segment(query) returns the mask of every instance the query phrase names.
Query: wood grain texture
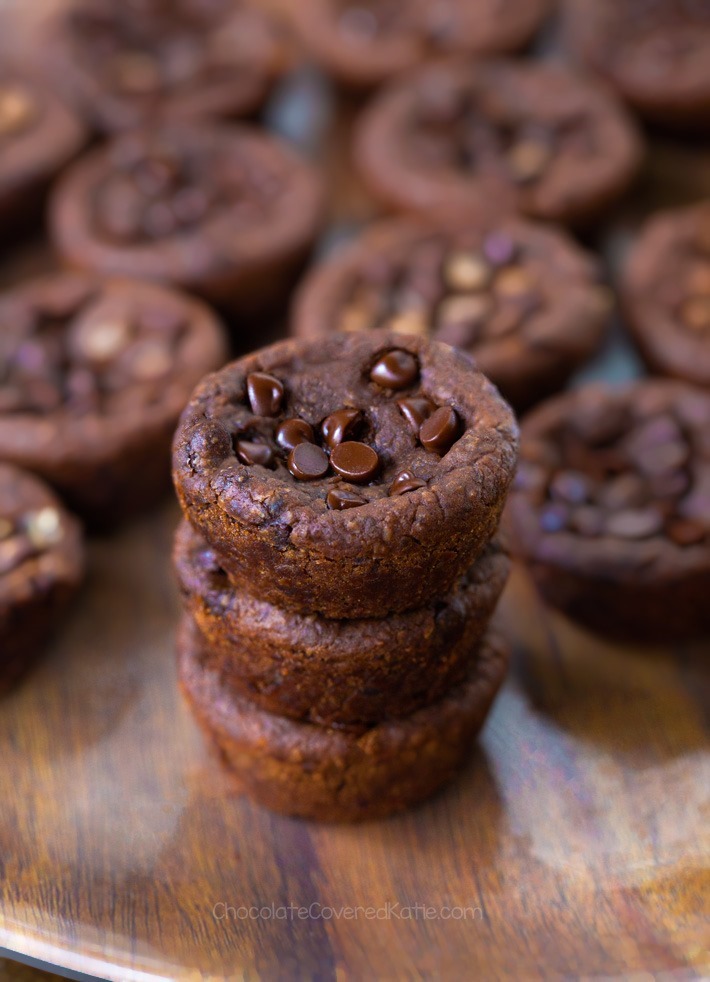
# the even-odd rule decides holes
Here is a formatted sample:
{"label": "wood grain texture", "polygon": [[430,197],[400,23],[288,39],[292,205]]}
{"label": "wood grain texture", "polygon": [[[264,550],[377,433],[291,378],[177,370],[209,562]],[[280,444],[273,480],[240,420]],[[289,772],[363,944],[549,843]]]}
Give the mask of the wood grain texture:
{"label": "wood grain texture", "polygon": [[[178,601],[168,560],[178,510],[170,505],[112,537],[90,543],[90,582],[47,655],[18,690],[0,704],[0,947],[112,980],[201,979],[532,978],[650,974],[682,980],[710,975],[707,937],[710,854],[708,720],[708,643],[659,651],[615,646],[591,637],[542,608],[524,571],[517,570],[504,597],[499,622],[515,649],[511,675],[462,779],[433,801],[401,817],[353,828],[310,825],[263,812],[239,797],[205,745],[176,688],[173,643]],[[614,261],[640,217],[657,204],[691,200],[709,192],[709,150],[658,139],[639,188],[602,239]],[[347,139],[356,105],[340,101],[331,114],[335,126],[318,156],[332,177],[332,215],[338,227],[360,222],[373,212],[347,165]],[[224,917],[224,906],[315,907],[308,918]],[[48,262],[32,249],[5,262],[0,277],[5,283]],[[466,920],[405,918],[403,908],[467,908]],[[617,341],[593,371],[603,374],[630,372]],[[377,918],[341,912],[354,907],[377,909]]]}

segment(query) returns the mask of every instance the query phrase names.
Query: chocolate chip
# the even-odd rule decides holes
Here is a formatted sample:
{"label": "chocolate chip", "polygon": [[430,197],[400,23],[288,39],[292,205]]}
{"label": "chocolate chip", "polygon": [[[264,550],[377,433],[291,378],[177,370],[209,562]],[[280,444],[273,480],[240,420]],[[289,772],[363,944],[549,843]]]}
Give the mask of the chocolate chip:
{"label": "chocolate chip", "polygon": [[549,490],[552,497],[570,504],[583,504],[588,500],[591,492],[590,480],[585,474],[575,471],[560,471],[552,479]]}
{"label": "chocolate chip", "polygon": [[430,332],[430,328],[429,321],[424,311],[419,309],[410,309],[395,315],[384,325],[386,329],[398,333],[407,334],[422,337],[428,336]]}
{"label": "chocolate chip", "polygon": [[454,326],[463,325],[474,330],[483,323],[492,310],[492,299],[486,294],[448,296],[439,306],[437,321],[440,335],[449,330]]}
{"label": "chocolate chip", "polygon": [[601,485],[598,492],[598,500],[601,505],[612,511],[631,508],[644,504],[647,499],[646,484],[640,476],[632,472],[628,472],[615,477],[610,478]]}
{"label": "chocolate chip", "polygon": [[284,421],[277,427],[275,437],[277,444],[284,450],[289,452],[302,443],[315,443],[315,437],[313,429],[310,424],[304,420],[297,418],[292,418]]}
{"label": "chocolate chip", "polygon": [[352,436],[362,418],[362,413],[358,409],[343,408],[332,413],[321,423],[321,434],[326,445],[331,450]]}
{"label": "chocolate chip", "polygon": [[37,112],[37,106],[30,94],[18,86],[8,85],[0,88],[0,136],[7,136],[25,129],[34,118]]}
{"label": "chocolate chip", "polygon": [[314,444],[304,442],[299,444],[291,450],[288,457],[287,466],[292,475],[299,480],[309,481],[319,479],[327,473],[329,465],[327,455],[322,448]]}
{"label": "chocolate chip", "polygon": [[329,491],[326,499],[328,507],[332,510],[343,510],[360,506],[367,503],[366,499],[354,492],[341,488],[335,488]]}
{"label": "chocolate chip", "polygon": [[88,360],[100,364],[107,363],[118,355],[121,350],[130,342],[130,326],[125,319],[115,317],[110,319],[94,320],[87,320],[76,328],[76,346]]}
{"label": "chocolate chip", "polygon": [[251,441],[240,441],[236,442],[236,450],[237,456],[241,462],[248,466],[259,465],[269,468],[273,466],[274,459],[272,450],[268,445]]}
{"label": "chocolate chip", "polygon": [[540,525],[543,530],[548,533],[556,533],[564,530],[567,526],[570,516],[570,511],[568,507],[561,503],[552,503],[546,505],[541,509],[539,517]]}
{"label": "chocolate chip", "polygon": [[483,244],[483,253],[490,263],[496,266],[502,266],[510,264],[516,258],[517,248],[515,243],[509,235],[499,232],[494,232],[487,235]]}
{"label": "chocolate chip", "polygon": [[282,406],[284,395],[284,386],[279,380],[268,374],[260,372],[255,372],[248,375],[246,381],[248,398],[252,410],[255,415],[271,417],[278,415]]}
{"label": "chocolate chip", "polygon": [[583,505],[573,510],[569,519],[570,527],[575,531],[584,536],[591,537],[595,537],[600,536],[604,532],[606,524],[606,514],[602,509],[589,505]]}
{"label": "chocolate chip", "polygon": [[669,523],[666,530],[667,534],[671,541],[680,546],[687,546],[699,544],[704,541],[708,533],[706,529],[699,523],[689,519],[676,519]]}
{"label": "chocolate chip", "polygon": [[419,439],[425,449],[442,454],[446,453],[458,438],[461,426],[459,418],[453,407],[445,406],[436,410],[421,426],[419,432]]}
{"label": "chocolate chip", "polygon": [[63,531],[60,514],[55,508],[48,506],[35,512],[31,512],[26,515],[23,522],[24,529],[32,545],[39,549],[45,549],[60,542],[63,537]]}
{"label": "chocolate chip", "polygon": [[494,283],[494,289],[497,294],[504,297],[520,297],[530,292],[534,288],[535,283],[530,272],[524,266],[510,266],[501,271],[497,276]]}
{"label": "chocolate chip", "polygon": [[141,381],[153,381],[167,376],[173,367],[174,355],[171,346],[158,339],[147,339],[135,344],[130,351],[128,360],[131,373],[135,378]]}
{"label": "chocolate chip", "polygon": [[409,470],[402,470],[394,479],[390,487],[389,492],[389,496],[398,496],[421,488],[426,486],[426,482],[422,479],[418,478]]}
{"label": "chocolate chip", "polygon": [[491,269],[485,259],[472,253],[462,252],[454,252],[448,258],[444,266],[444,277],[446,285],[451,289],[458,292],[473,292],[485,289],[491,277]]}
{"label": "chocolate chip", "polygon": [[411,386],[417,378],[419,373],[419,364],[417,358],[409,352],[401,349],[392,349],[380,358],[374,365],[370,373],[370,380],[383,388],[398,390]]}
{"label": "chocolate chip", "polygon": [[354,483],[366,483],[373,479],[379,469],[380,463],[379,458],[375,450],[364,443],[353,441],[349,441],[340,444],[333,449],[330,459],[333,468],[341,475]]}
{"label": "chocolate chip", "polygon": [[626,539],[643,539],[651,537],[659,533],[663,527],[663,520],[659,511],[654,508],[644,508],[642,509],[628,509],[616,512],[608,516],[606,522],[606,532],[611,535]]}
{"label": "chocolate chip", "polygon": [[397,401],[397,405],[403,415],[411,427],[414,433],[418,434],[422,424],[432,413],[435,408],[434,403],[426,397],[416,397],[404,398]]}
{"label": "chocolate chip", "polygon": [[552,157],[552,149],[548,141],[541,138],[530,138],[522,139],[512,146],[508,154],[508,164],[513,179],[519,184],[528,184],[538,179],[547,167]]}

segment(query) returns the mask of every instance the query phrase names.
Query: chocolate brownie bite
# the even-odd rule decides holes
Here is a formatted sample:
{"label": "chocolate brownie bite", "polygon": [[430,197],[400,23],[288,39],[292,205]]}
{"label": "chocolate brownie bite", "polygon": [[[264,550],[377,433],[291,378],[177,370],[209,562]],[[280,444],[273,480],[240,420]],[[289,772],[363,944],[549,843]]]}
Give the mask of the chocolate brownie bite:
{"label": "chocolate brownie bite", "polygon": [[108,280],[85,275],[57,273],[23,283],[0,295],[0,459],[30,469],[51,483],[79,513],[94,524],[107,525],[150,505],[169,487],[169,450],[174,423],[199,377],[223,363],[226,353],[224,330],[206,306],[173,290],[138,281]]}
{"label": "chocolate brownie bite", "polygon": [[705,0],[584,0],[567,0],[566,32],[570,48],[581,62],[604,78],[631,106],[649,119],[676,126],[698,126],[710,121],[710,70],[708,66],[708,52],[710,48],[710,4]]}
{"label": "chocolate brownie bite", "polygon": [[629,186],[641,161],[641,140],[629,116],[605,89],[560,65],[523,61],[453,61],[433,63],[385,88],[364,112],[355,135],[355,157],[364,180],[375,196],[394,209],[457,216],[475,214],[485,208],[514,208],[530,217],[576,225],[592,221]]}
{"label": "chocolate brownie bite", "polygon": [[530,40],[548,13],[551,5],[550,0],[461,0],[432,4],[424,0],[302,0],[293,6],[292,19],[305,45],[324,68],[338,80],[348,86],[359,88],[380,84],[417,65],[433,55],[448,53],[500,54],[520,49]]}
{"label": "chocolate brownie bite", "polygon": [[29,666],[43,644],[52,636],[61,615],[78,588],[84,572],[83,538],[79,522],[65,511],[53,493],[37,478],[8,464],[0,463],[0,693],[7,691]]}
{"label": "chocolate brownie bite", "polygon": [[469,670],[462,683],[433,704],[405,718],[384,722],[360,734],[322,727],[277,716],[258,708],[225,685],[218,672],[205,664],[205,643],[190,618],[184,617],[178,637],[180,684],[193,712],[244,791],[260,804],[286,814],[322,821],[352,822],[383,817],[423,801],[450,781],[466,759],[504,677],[509,657],[499,641],[487,638],[469,664]]}
{"label": "chocolate brownie bite", "polygon": [[174,441],[173,476],[184,513],[214,549],[234,584],[275,605],[334,618],[377,617],[421,606],[445,595],[480,553],[496,529],[516,460],[517,428],[511,410],[468,358],[445,345],[387,331],[362,335],[333,335],[324,339],[284,341],[236,361],[200,384],[183,414]]}
{"label": "chocolate brownie bite", "polygon": [[570,374],[593,354],[605,334],[611,303],[610,293],[601,286],[599,266],[561,231],[513,218],[499,217],[495,220],[444,225],[403,219],[379,223],[318,267],[305,280],[297,297],[291,329],[301,337],[326,336],[334,331],[366,332],[377,327],[443,341],[474,355],[478,368],[495,383],[518,411],[562,387]]}
{"label": "chocolate brownie bite", "polygon": [[72,0],[62,5],[50,25],[46,36],[52,76],[95,129],[110,133],[143,125],[157,118],[188,119],[248,116],[260,108],[288,63],[281,29],[263,9],[242,0],[153,0],[137,3],[108,0]]}
{"label": "chocolate brownie bite", "polygon": [[56,173],[74,157],[85,141],[85,134],[79,121],[57,98],[54,93],[36,81],[0,68],[0,238],[6,239],[21,226],[28,226],[35,217],[39,217],[46,189]]}
{"label": "chocolate brownie bite", "polygon": [[54,241],[64,263],[81,270],[111,275],[143,277],[179,285],[240,314],[252,313],[273,305],[291,286],[309,252],[320,226],[322,199],[321,184],[314,170],[284,143],[252,127],[232,125],[175,124],[128,134],[84,157],[65,173],[52,194],[50,218]]}
{"label": "chocolate brownie bite", "polygon": [[543,596],[552,604],[594,631],[624,639],[663,643],[710,633],[710,609],[707,602],[710,586],[710,394],[684,383],[665,380],[645,380],[620,390],[593,386],[557,397],[532,412],[523,423],[520,464],[509,506],[512,548],[529,563]]}
{"label": "chocolate brownie bite", "polygon": [[653,217],[642,231],[632,250],[624,271],[622,289],[625,313],[635,340],[646,362],[653,371],[710,388],[710,201],[687,208],[669,211]]}
{"label": "chocolate brownie bite", "polygon": [[508,576],[509,560],[499,541],[492,542],[477,561],[443,598],[414,611],[393,615],[385,619],[334,620],[288,611],[232,587],[212,548],[184,521],[176,536],[174,558],[184,604],[206,641],[202,655],[206,668],[216,670],[224,686],[270,712],[323,725],[359,730],[385,719],[404,716],[434,702],[465,676],[473,652],[482,638]]}

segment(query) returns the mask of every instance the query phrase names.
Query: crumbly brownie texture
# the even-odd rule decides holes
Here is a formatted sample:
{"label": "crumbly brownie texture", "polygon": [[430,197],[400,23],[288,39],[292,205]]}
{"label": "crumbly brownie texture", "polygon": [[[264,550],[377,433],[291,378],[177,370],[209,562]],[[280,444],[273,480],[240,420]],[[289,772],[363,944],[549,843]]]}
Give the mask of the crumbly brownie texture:
{"label": "crumbly brownie texture", "polygon": [[186,521],[177,532],[174,559],[185,606],[205,638],[205,666],[218,672],[223,685],[268,711],[324,725],[361,729],[385,719],[404,716],[435,701],[465,676],[472,654],[485,631],[508,575],[509,561],[499,542],[492,543],[464,577],[440,600],[420,609],[381,620],[331,620],[287,611],[233,588],[214,553]]}
{"label": "crumbly brownie texture", "polygon": [[323,66],[345,85],[356,87],[367,87],[381,83],[437,54],[460,52],[494,54],[509,52],[522,48],[531,38],[549,11],[549,0],[451,0],[447,3],[432,4],[427,0],[302,0],[293,6],[292,19],[305,44]]}
{"label": "crumbly brownie texture", "polygon": [[112,0],[76,0],[62,6],[48,33],[49,54],[55,79],[95,128],[109,132],[135,127],[153,118],[243,117],[262,106],[275,80],[286,67],[286,52],[278,29],[265,12],[239,0],[151,0],[140,4],[116,2]]}
{"label": "crumbly brownie texture", "polygon": [[352,822],[383,817],[418,803],[443,787],[463,764],[505,675],[508,654],[497,640],[485,639],[463,682],[437,702],[404,719],[388,721],[358,734],[291,720],[261,710],[223,684],[217,671],[205,667],[205,642],[187,615],[183,620],[178,639],[181,686],[195,715],[242,786],[258,803],[287,814],[323,821]]}
{"label": "crumbly brownie texture", "polygon": [[708,51],[710,47],[710,5],[704,0],[666,0],[650,3],[645,0],[567,0],[567,34],[571,48],[581,61],[600,74],[636,109],[651,119],[674,125],[697,125],[710,121],[710,73],[708,69]]}
{"label": "crumbly brownie texture", "polygon": [[477,63],[458,61],[434,63],[388,86],[365,111],[355,134],[355,156],[362,174],[372,192],[391,208],[456,216],[474,215],[486,207],[514,208],[529,216],[578,225],[592,220],[627,188],[641,161],[639,134],[625,111],[601,86],[580,77],[560,65],[503,60]]}
{"label": "crumbly brownie texture", "polygon": [[198,293],[214,302],[244,312],[268,305],[289,286],[306,258],[320,225],[322,197],[320,181],[310,166],[280,141],[255,129],[236,125],[177,124],[128,134],[86,156],[67,171],[53,191],[50,219],[55,243],[64,262],[79,269],[111,275],[135,276],[170,282]]}
{"label": "crumbly brownie texture", "polygon": [[52,177],[79,151],[86,137],[79,122],[51,91],[47,90],[35,81],[0,72],[0,234],[4,238],[21,223],[26,224],[27,215],[39,214],[44,192]]}
{"label": "crumbly brownie texture", "polygon": [[142,282],[102,280],[91,276],[59,273],[23,283],[0,296],[0,459],[31,469],[54,485],[77,511],[96,524],[107,524],[149,505],[169,486],[169,449],[176,420],[198,378],[220,365],[226,357],[225,333],[211,312],[201,303],[169,289]]}
{"label": "crumbly brownie texture", "polygon": [[293,330],[299,336],[327,335],[334,330],[360,332],[381,328],[442,340],[474,355],[478,368],[498,386],[504,396],[519,410],[562,387],[568,376],[596,350],[604,334],[611,303],[608,291],[601,287],[597,263],[561,232],[514,218],[499,218],[495,221],[446,226],[402,219],[380,223],[313,271],[303,284],[295,304]]}
{"label": "crumbly brownie texture", "polygon": [[82,535],[78,522],[63,509],[54,495],[36,478],[10,465],[0,463],[0,693],[4,692],[17,680],[55,628],[57,620],[74,594],[83,576],[84,562]]}
{"label": "crumbly brownie texture", "polygon": [[710,202],[684,209],[670,211],[652,218],[637,240],[624,272],[622,292],[627,319],[640,350],[652,370],[710,388]]}
{"label": "crumbly brownie texture", "polygon": [[445,594],[470,565],[495,532],[516,459],[517,427],[509,407],[467,357],[442,344],[388,332],[372,332],[366,335],[333,335],[325,339],[286,341],[236,361],[201,384],[184,412],[174,440],[174,481],[185,515],[210,543],[234,583],[261,599],[285,607],[334,618],[377,617],[422,606]]}
{"label": "crumbly brownie texture", "polygon": [[648,380],[618,391],[594,386],[558,397],[533,412],[524,422],[520,464],[508,510],[512,528],[511,545],[529,564],[546,600],[594,630],[623,638],[662,643],[710,632],[710,430],[710,394],[680,382]]}

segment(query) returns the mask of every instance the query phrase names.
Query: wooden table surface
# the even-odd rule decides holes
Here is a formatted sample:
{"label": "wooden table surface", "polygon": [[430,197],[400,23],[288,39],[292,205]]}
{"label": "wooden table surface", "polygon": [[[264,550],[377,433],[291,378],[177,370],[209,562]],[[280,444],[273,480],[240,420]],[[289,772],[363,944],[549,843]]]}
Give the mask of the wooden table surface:
{"label": "wooden table surface", "polygon": [[[90,542],[90,576],[78,604],[50,650],[20,688],[0,703],[0,948],[110,980],[199,979],[531,978],[573,976],[698,978],[710,975],[708,941],[710,756],[707,741],[709,643],[659,650],[615,646],[584,633],[542,608],[524,570],[516,570],[502,602],[498,623],[514,645],[512,672],[462,779],[435,799],[401,817],[357,827],[318,826],[271,815],[238,796],[204,743],[176,688],[173,643],[178,601],[168,560],[177,507],[169,504],[109,538]],[[599,237],[613,261],[639,217],[654,207],[710,194],[710,153],[701,146],[657,139],[644,177],[611,232]],[[334,220],[338,228],[360,222],[372,213],[344,160],[353,107],[343,102],[331,108],[332,134],[323,144],[312,132],[307,142],[331,173]],[[271,115],[275,127],[301,137],[303,110],[320,90],[318,80],[306,73]],[[589,372],[619,378],[636,370],[618,335]],[[6,257],[0,276],[5,282],[47,258],[31,254]]]}

